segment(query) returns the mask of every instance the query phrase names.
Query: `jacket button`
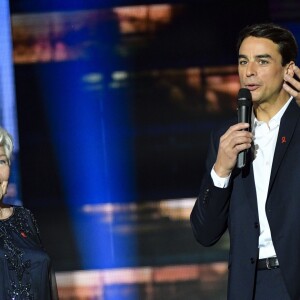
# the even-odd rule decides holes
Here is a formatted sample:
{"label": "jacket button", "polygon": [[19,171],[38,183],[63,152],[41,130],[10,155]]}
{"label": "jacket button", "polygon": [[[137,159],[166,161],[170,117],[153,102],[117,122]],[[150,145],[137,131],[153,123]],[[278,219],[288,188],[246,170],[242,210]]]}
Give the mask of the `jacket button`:
{"label": "jacket button", "polygon": [[254,223],[254,228],[257,228],[255,229],[259,228],[259,223],[257,222]]}
{"label": "jacket button", "polygon": [[255,260],[252,256],[250,259],[251,264],[254,264],[255,262]]}

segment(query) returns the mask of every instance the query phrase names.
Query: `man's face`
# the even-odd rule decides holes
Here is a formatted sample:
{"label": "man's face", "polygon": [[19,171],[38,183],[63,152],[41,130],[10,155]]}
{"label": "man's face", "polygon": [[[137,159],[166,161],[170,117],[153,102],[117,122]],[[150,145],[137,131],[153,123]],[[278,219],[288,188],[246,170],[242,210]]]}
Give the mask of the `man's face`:
{"label": "man's face", "polygon": [[239,50],[239,57],[238,70],[240,79],[241,87],[249,89],[252,95],[253,103],[261,103],[266,102],[271,103],[277,100],[283,90],[282,86],[283,84],[283,76],[287,69],[287,66],[281,66],[282,58],[277,45],[270,40],[265,38],[259,38],[250,36],[243,40]]}

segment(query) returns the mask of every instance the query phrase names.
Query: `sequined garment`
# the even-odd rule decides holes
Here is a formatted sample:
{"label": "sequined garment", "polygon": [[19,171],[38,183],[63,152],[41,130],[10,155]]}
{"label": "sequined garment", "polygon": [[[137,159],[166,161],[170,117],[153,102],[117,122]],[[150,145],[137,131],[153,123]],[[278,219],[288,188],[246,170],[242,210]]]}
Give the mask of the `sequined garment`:
{"label": "sequined garment", "polygon": [[43,248],[40,240],[38,228],[35,220],[32,214],[28,209],[21,207],[14,207],[13,215],[9,218],[4,220],[0,220],[0,299],[3,300],[48,300],[57,299],[55,295],[52,295],[52,290],[56,288],[55,282],[53,282],[54,277],[51,274],[51,265],[49,257]]}

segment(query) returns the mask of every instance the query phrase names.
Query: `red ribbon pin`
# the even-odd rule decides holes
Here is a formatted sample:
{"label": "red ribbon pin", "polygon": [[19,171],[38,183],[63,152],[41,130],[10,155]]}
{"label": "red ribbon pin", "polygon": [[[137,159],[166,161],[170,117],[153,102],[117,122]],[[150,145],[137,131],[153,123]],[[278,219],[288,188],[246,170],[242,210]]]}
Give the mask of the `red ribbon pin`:
{"label": "red ribbon pin", "polygon": [[21,235],[23,238],[27,238],[27,236],[22,230]]}

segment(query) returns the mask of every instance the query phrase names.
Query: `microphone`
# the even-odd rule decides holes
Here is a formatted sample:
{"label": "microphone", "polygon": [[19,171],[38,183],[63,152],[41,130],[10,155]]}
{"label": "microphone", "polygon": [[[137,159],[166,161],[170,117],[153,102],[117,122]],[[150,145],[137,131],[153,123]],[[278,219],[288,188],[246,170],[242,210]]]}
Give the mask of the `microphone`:
{"label": "microphone", "polygon": [[[238,97],[238,107],[237,111],[238,115],[238,122],[241,123],[249,123],[250,125],[251,119],[252,98],[250,91],[248,90],[250,89],[242,88],[239,90]],[[245,151],[241,151],[238,155],[237,162],[237,167],[239,168],[243,168],[246,164],[246,154],[247,150],[243,150]],[[248,130],[250,129],[249,127]]]}

